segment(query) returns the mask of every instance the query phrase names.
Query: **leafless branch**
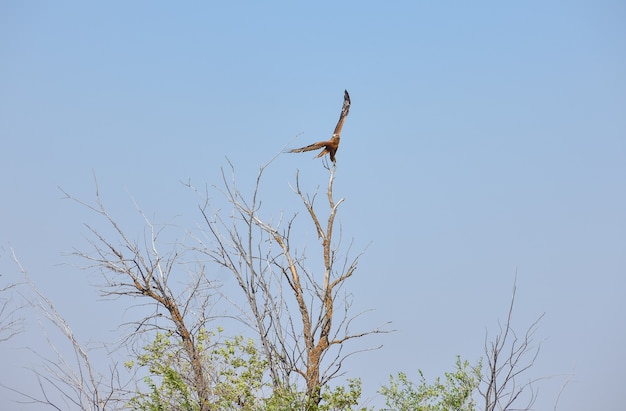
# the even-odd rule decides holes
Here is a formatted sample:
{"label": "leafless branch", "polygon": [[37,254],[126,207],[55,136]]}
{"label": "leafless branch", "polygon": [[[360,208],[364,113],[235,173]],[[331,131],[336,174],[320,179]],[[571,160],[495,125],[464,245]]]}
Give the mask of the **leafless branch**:
{"label": "leafless branch", "polygon": [[[286,220],[281,217],[276,223],[261,217],[260,183],[267,164],[260,167],[252,195],[247,199],[235,185],[234,166],[230,164],[230,179],[223,170],[222,179],[224,187],[220,190],[232,207],[232,213],[225,218],[221,210],[213,209],[207,198],[200,207],[207,231],[207,238],[199,238],[199,249],[219,265],[229,270],[236,280],[246,300],[250,321],[257,332],[265,354],[269,360],[271,379],[278,385],[289,387],[293,385],[292,375],[300,376],[304,381],[308,397],[315,399],[321,387],[338,374],[345,359],[357,352],[344,353],[345,342],[372,334],[388,332],[381,328],[369,331],[354,333],[349,329],[352,319],[349,312],[351,303],[347,296],[342,299],[343,311],[335,313],[337,293],[356,271],[360,254],[350,262],[347,257],[338,265],[337,245],[333,240],[337,212],[344,199],[335,201],[333,197],[333,185],[336,167],[327,167],[329,174],[327,192],[328,214],[324,222],[315,204],[316,195],[307,195],[300,185],[299,172],[296,172],[294,192],[299,196],[322,245],[322,273],[317,273],[309,267],[303,251],[297,252],[292,244],[296,241],[292,229],[298,213]],[[333,347],[337,348],[334,356],[327,356]]]}
{"label": "leafless branch", "polygon": [[13,305],[12,297],[11,293],[15,290],[18,284],[12,283],[3,286],[0,290],[0,343],[5,342],[22,332],[24,320],[19,314],[22,307]]}
{"label": "leafless branch", "polygon": [[132,241],[104,206],[101,200],[96,182],[96,205],[90,205],[64,192],[66,197],[86,207],[101,216],[113,231],[116,242],[89,225],[86,225],[94,238],[91,242],[93,252],[76,251],[76,255],[100,270],[106,282],[101,294],[110,297],[124,297],[139,298],[150,302],[154,307],[154,314],[137,319],[135,329],[126,340],[141,336],[148,330],[171,330],[179,340],[189,364],[191,372],[190,382],[195,392],[200,410],[209,410],[211,404],[209,387],[203,366],[202,355],[195,341],[195,334],[205,325],[210,302],[217,285],[207,279],[202,266],[195,266],[190,281],[184,289],[176,292],[170,281],[173,273],[183,271],[188,264],[183,258],[186,248],[175,242],[167,253],[160,251],[161,237],[168,226],[158,226],[148,219],[140,208],[134,203],[142,218],[147,231],[142,244]]}
{"label": "leafless branch", "polygon": [[554,411],[557,411],[558,405],[562,394],[567,386],[572,380],[571,378],[568,378],[562,385],[559,391],[555,401],[554,407]]}
{"label": "leafless branch", "polygon": [[[123,392],[123,386],[118,378],[113,378],[105,383],[104,375],[95,371],[88,352],[79,342],[69,325],[53,304],[37,287],[21,264],[13,250],[11,250],[12,257],[29,287],[35,294],[35,300],[28,300],[47,320],[61,332],[70,343],[75,356],[73,365],[61,354],[51,339],[47,338],[49,347],[55,352],[55,359],[50,359],[39,356],[45,363],[44,371],[34,370],[41,392],[41,397],[28,393],[21,392],[11,388],[7,388],[20,394],[28,402],[45,404],[57,409],[65,409],[70,404],[84,410],[109,410],[124,406],[124,402],[117,396]],[[58,395],[64,406],[56,404],[49,394],[47,387],[51,387]],[[46,329],[42,323],[42,329],[47,337]]]}
{"label": "leafless branch", "polygon": [[[491,411],[498,410],[502,411],[513,410],[530,410],[536,399],[536,393],[532,384],[539,379],[530,379],[520,382],[521,376],[534,365],[540,350],[540,343],[535,343],[534,338],[538,325],[544,314],[538,317],[527,329],[523,336],[518,336],[513,329],[513,314],[516,292],[516,284],[514,283],[510,304],[505,324],[499,324],[499,333],[490,341],[485,337],[485,350],[487,369],[482,381],[479,391],[485,402],[485,411]],[[525,397],[527,403],[521,408],[511,408]]]}

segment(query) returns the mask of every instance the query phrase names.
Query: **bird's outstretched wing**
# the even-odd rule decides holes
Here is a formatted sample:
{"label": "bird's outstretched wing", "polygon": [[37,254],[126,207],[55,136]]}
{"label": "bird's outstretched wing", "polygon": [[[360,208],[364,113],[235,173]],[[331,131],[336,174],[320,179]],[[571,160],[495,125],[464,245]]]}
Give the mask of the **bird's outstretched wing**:
{"label": "bird's outstretched wing", "polygon": [[350,97],[347,91],[348,90],[344,90],[344,100],[339,120],[334,131],[333,136],[337,136],[339,137],[345,120],[349,113],[350,105],[351,104]]}
{"label": "bird's outstretched wing", "polygon": [[340,134],[345,120],[349,112],[351,102],[347,89],[344,92],[344,100],[339,120],[336,126],[333,134],[330,140],[326,141],[317,142],[307,146],[288,151],[291,153],[297,153],[316,150],[321,148],[325,148],[314,158],[319,158],[326,154],[329,154],[331,161],[335,162],[335,156],[340,140]]}
{"label": "bird's outstretched wing", "polygon": [[330,141],[324,141],[320,142],[314,143],[313,144],[303,147],[295,149],[293,149],[288,152],[292,153],[298,153],[316,150],[324,147],[328,144],[330,144]]}

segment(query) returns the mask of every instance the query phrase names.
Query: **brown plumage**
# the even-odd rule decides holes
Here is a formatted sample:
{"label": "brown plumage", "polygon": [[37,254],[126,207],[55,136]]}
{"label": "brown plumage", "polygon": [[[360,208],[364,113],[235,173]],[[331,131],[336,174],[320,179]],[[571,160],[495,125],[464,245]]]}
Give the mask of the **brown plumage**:
{"label": "brown plumage", "polygon": [[335,163],[335,154],[338,149],[340,141],[340,134],[345,120],[349,112],[350,106],[350,97],[346,89],[344,92],[344,100],[341,112],[340,117],[330,140],[318,142],[304,147],[291,150],[290,153],[297,153],[311,151],[324,148],[315,158],[323,157],[325,154],[329,154],[331,161]]}

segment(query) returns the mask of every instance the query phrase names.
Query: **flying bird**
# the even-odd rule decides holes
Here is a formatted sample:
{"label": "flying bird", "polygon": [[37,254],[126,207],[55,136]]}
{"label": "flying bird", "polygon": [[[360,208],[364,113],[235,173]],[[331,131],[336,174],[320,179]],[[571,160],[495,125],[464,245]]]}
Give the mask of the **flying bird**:
{"label": "flying bird", "polygon": [[331,139],[327,141],[322,141],[300,148],[295,149],[288,151],[291,153],[298,153],[316,150],[322,148],[324,149],[314,158],[323,157],[325,154],[329,154],[331,161],[335,163],[335,155],[340,142],[340,134],[345,120],[348,115],[351,101],[347,90],[344,90],[344,100],[340,116]]}

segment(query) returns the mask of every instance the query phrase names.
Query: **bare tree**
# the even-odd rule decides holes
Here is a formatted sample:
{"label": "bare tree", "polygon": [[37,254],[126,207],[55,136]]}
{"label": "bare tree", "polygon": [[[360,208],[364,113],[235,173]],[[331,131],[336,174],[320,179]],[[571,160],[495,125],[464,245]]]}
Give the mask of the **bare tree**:
{"label": "bare tree", "polygon": [[[148,219],[137,205],[146,231],[141,241],[133,240],[103,205],[97,183],[94,204],[84,202],[62,190],[66,197],[94,212],[105,224],[98,227],[85,224],[91,235],[89,250],[76,250],[75,255],[87,262],[87,268],[97,268],[104,280],[100,293],[107,299],[132,298],[144,310],[137,320],[130,323],[132,330],[120,344],[139,341],[160,331],[172,336],[181,348],[178,354],[185,363],[180,376],[192,391],[193,399],[200,411],[216,409],[220,394],[216,391],[212,365],[207,362],[205,339],[200,342],[209,320],[208,313],[217,300],[218,286],[208,277],[197,253],[232,272],[243,294],[246,306],[239,307],[247,317],[242,320],[257,333],[274,388],[278,392],[304,389],[304,401],[313,409],[321,401],[321,388],[340,373],[344,361],[351,355],[372,348],[345,350],[345,342],[371,334],[387,332],[378,328],[363,332],[352,332],[351,326],[361,313],[351,314],[352,297],[343,286],[355,273],[361,253],[350,258],[350,245],[341,251],[341,230],[336,230],[336,216],[343,199],[335,201],[333,197],[334,167],[330,169],[326,193],[327,215],[323,217],[315,202],[316,195],[310,196],[301,189],[297,172],[294,191],[301,201],[321,246],[320,259],[312,259],[298,246],[300,237],[295,234],[298,214],[294,213],[288,220],[273,222],[260,216],[260,181],[268,163],[260,168],[251,199],[247,199],[223,172],[224,193],[233,211],[226,217],[207,200],[199,207],[205,224],[202,236],[195,236],[200,245],[192,247],[176,241],[166,243],[162,238],[168,225],[157,225]],[[65,320],[22,270],[23,274],[37,295],[37,305],[72,344],[76,358],[75,365],[65,361],[57,349],[55,361],[46,360],[47,372],[38,374],[43,398],[25,395],[28,399],[60,408],[49,397],[47,387],[52,386],[68,403],[90,410],[112,409],[132,397],[133,393],[120,384],[116,366],[112,368],[109,383],[104,375],[94,371],[87,351],[79,343]],[[189,274],[184,281],[172,274],[182,272]]]}
{"label": "bare tree", "polygon": [[108,238],[98,230],[87,225],[88,230],[94,235],[92,252],[76,251],[77,255],[101,270],[106,283],[102,289],[102,294],[108,298],[127,297],[143,299],[151,308],[152,314],[148,314],[140,318],[135,324],[135,330],[125,341],[143,335],[148,331],[172,331],[180,343],[190,371],[186,383],[195,393],[195,399],[201,411],[211,410],[211,389],[201,351],[195,340],[196,336],[207,321],[206,317],[214,290],[216,285],[208,280],[201,266],[194,266],[192,278],[180,291],[176,292],[176,287],[171,284],[170,278],[173,272],[185,271],[185,265],[190,263],[183,259],[184,247],[176,243],[165,253],[160,250],[160,237],[167,226],[158,226],[151,222],[138,207],[147,229],[143,244],[132,240],[122,229],[104,206],[100,198],[96,184],[96,205],[90,205],[75,198],[64,192],[68,198],[78,202],[101,216],[113,230],[115,239]]}
{"label": "bare tree", "polygon": [[3,387],[18,394],[23,398],[22,402],[43,404],[59,410],[74,406],[84,410],[92,411],[122,409],[126,403],[117,395],[124,391],[116,364],[112,364],[110,369],[103,373],[97,372],[94,368],[87,349],[79,342],[69,325],[55,307],[51,300],[42,293],[31,279],[13,251],[11,250],[12,257],[23,277],[27,286],[35,293],[35,298],[25,298],[31,306],[45,317],[54,327],[58,329],[70,343],[74,356],[73,360],[66,358],[58,347],[49,337],[44,326],[43,331],[47,338],[48,343],[55,355],[53,359],[47,358],[32,350],[44,363],[44,370],[32,369],[36,376],[41,395],[20,391],[8,386]]}
{"label": "bare tree", "polygon": [[14,291],[18,284],[14,283],[9,283],[0,287],[0,343],[5,342],[21,332],[23,329],[23,318],[18,315],[20,307],[13,305],[11,293]]}
{"label": "bare tree", "polygon": [[260,183],[267,163],[260,168],[252,195],[248,198],[241,193],[235,184],[234,169],[231,163],[232,179],[222,172],[225,199],[234,207],[232,214],[225,215],[212,207],[208,199],[200,208],[209,232],[200,240],[200,250],[233,274],[245,297],[248,322],[256,331],[270,364],[270,374],[276,388],[287,389],[302,380],[306,388],[306,395],[313,407],[320,402],[320,388],[340,372],[343,361],[356,351],[344,352],[345,343],[349,340],[387,331],[378,328],[363,332],[354,332],[349,328],[357,315],[349,314],[352,303],[351,295],[343,290],[345,284],[356,272],[360,254],[350,260],[348,246],[343,258],[340,251],[341,237],[335,238],[336,218],[338,210],[344,199],[335,201],[333,197],[333,184],[335,176],[335,167],[330,168],[326,196],[328,213],[325,218],[315,204],[316,195],[310,196],[301,189],[298,172],[295,178],[295,193],[301,200],[318,237],[322,251],[319,259],[321,268],[316,271],[310,257],[306,255],[303,248],[298,249],[300,238],[294,234],[298,214],[294,213],[289,219],[274,222],[261,216]]}
{"label": "bare tree", "polygon": [[[499,333],[490,341],[485,336],[485,344],[484,348],[486,357],[487,367],[484,373],[479,391],[485,403],[485,411],[530,410],[536,399],[536,393],[533,388],[533,383],[539,379],[523,379],[522,375],[533,366],[540,350],[540,343],[535,343],[534,338],[538,324],[545,314],[540,315],[527,329],[524,334],[520,336],[514,331],[512,319],[516,293],[516,284],[514,284],[506,322],[499,325]],[[523,401],[527,402],[522,408],[516,404]]]}

